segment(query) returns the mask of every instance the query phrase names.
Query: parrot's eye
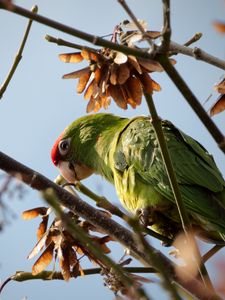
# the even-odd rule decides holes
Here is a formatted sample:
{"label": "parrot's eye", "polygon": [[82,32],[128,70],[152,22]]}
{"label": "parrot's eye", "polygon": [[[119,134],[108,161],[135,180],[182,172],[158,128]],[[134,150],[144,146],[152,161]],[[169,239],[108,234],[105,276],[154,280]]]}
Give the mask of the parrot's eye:
{"label": "parrot's eye", "polygon": [[61,141],[60,142],[58,148],[59,146],[59,150],[60,154],[64,156],[65,155],[68,153],[70,146],[70,139],[65,139]]}

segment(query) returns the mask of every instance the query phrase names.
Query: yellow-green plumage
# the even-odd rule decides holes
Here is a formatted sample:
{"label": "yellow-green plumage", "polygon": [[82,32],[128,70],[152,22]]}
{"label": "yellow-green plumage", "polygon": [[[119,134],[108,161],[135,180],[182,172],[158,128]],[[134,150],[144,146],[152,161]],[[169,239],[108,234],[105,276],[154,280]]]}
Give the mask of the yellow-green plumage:
{"label": "yellow-green plumage", "polygon": [[[156,137],[149,117],[138,117],[131,119],[122,118],[108,114],[96,114],[86,116],[75,121],[65,130],[62,139],[71,137],[71,143],[70,150],[64,159],[73,162],[79,162],[93,169],[95,173],[100,174],[113,184],[123,205],[129,210],[134,212],[144,208],[149,208],[152,217],[153,229],[163,234],[173,238],[181,228],[180,222],[172,192],[162,159]],[[163,121],[162,125],[184,203],[188,213],[194,229],[198,230],[201,236],[219,243],[224,240],[225,232],[225,185],[224,180],[211,155],[196,141],[179,130],[168,121]]]}

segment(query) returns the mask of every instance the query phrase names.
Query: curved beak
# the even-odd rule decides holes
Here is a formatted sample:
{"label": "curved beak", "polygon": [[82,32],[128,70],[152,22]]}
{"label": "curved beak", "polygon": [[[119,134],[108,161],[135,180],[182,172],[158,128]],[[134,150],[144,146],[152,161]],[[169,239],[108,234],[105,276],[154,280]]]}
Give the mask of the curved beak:
{"label": "curved beak", "polygon": [[59,161],[57,166],[59,169],[62,176],[70,183],[74,183],[75,181],[79,181],[84,179],[88,177],[93,174],[93,170],[90,168],[82,164],[78,163],[72,163],[68,161]]}

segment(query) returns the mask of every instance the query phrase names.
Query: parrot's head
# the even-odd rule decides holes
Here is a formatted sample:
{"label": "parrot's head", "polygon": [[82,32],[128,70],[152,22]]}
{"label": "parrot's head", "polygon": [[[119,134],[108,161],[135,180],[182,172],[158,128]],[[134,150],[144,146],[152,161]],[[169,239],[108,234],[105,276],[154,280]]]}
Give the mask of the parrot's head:
{"label": "parrot's head", "polygon": [[61,174],[68,182],[72,183],[78,180],[81,180],[86,178],[93,174],[94,170],[89,166],[85,163],[85,159],[86,155],[82,150],[82,146],[84,146],[84,138],[80,137],[82,122],[78,122],[79,120],[74,122],[65,129],[63,133],[59,136],[54,145],[51,151],[51,158],[54,165],[59,169]]}

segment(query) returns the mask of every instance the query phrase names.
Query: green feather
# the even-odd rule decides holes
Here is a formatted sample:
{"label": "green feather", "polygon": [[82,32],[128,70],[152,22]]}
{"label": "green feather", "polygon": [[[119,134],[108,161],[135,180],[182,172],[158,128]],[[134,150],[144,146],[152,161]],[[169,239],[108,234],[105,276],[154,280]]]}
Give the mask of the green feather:
{"label": "green feather", "polygon": [[[131,119],[122,118],[108,114],[95,114],[78,119],[65,130],[65,137],[72,137],[72,143],[71,149],[66,160],[81,162],[94,169],[96,173],[101,175],[114,184],[121,202],[128,210],[135,211],[149,207],[155,219],[153,229],[166,234],[175,235],[181,228],[173,194],[169,182],[155,134],[154,130],[148,117],[138,117]],[[203,236],[218,242],[225,233],[225,185],[224,180],[211,155],[196,141],[178,129],[171,123],[163,120],[162,125],[183,200],[193,226],[203,232]]]}

